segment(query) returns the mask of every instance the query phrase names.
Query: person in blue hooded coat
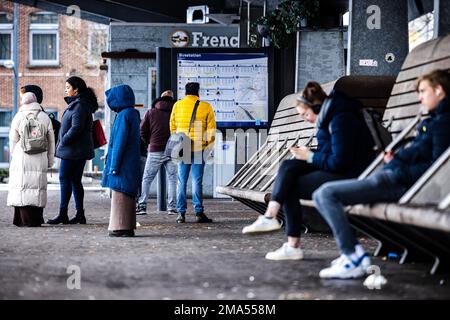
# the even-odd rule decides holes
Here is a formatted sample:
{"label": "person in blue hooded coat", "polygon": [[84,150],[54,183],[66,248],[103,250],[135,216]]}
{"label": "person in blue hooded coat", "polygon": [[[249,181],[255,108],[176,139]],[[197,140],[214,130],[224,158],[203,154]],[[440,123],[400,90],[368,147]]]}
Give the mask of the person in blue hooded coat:
{"label": "person in blue hooded coat", "polygon": [[298,199],[311,199],[313,192],[325,182],[343,179],[357,176],[368,166],[375,156],[373,148],[374,142],[360,110],[363,106],[360,102],[334,90],[327,96],[318,82],[309,82],[297,99],[297,110],[302,118],[311,123],[315,123],[317,128],[317,148],[313,150],[305,146],[290,148],[294,159],[282,161],[273,188],[270,201],[266,213],[258,218],[255,222],[242,230],[244,234],[251,233],[273,231],[281,228],[281,224],[276,218],[281,208],[285,216],[287,240],[282,247],[266,254],[266,259],[273,260],[298,260],[303,258],[303,253],[300,247],[300,239],[302,222],[302,208]]}
{"label": "person in blue hooded coat", "polygon": [[108,152],[102,180],[102,186],[112,189],[111,211],[109,227],[108,228],[110,236],[134,236],[134,230],[136,225],[135,206],[135,198],[138,192],[140,168],[139,169],[140,157],[140,116],[138,111],[134,109],[135,99],[134,93],[130,86],[126,85],[120,85],[105,91],[108,107],[117,114],[112,130],[108,147]]}

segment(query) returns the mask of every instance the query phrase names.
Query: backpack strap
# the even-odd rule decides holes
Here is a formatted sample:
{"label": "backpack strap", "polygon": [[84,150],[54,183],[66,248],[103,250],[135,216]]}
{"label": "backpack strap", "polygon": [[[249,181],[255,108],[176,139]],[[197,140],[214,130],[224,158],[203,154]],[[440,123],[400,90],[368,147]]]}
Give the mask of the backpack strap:
{"label": "backpack strap", "polygon": [[25,117],[26,120],[29,120],[29,116],[31,115],[35,115],[34,116],[37,121],[38,114],[42,111],[41,110],[37,110],[37,112],[33,111],[28,112]]}
{"label": "backpack strap", "polygon": [[201,100],[197,100],[194,107],[191,117],[189,125],[188,133],[190,133],[192,126],[196,116],[197,111],[200,101]]}

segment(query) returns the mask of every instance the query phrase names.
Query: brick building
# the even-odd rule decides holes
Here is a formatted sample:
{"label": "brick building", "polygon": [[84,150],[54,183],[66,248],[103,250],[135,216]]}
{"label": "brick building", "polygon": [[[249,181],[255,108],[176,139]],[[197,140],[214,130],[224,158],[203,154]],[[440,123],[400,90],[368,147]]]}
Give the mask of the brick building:
{"label": "brick building", "polygon": [[[60,120],[65,107],[64,94],[65,80],[73,74],[82,77],[89,86],[93,88],[98,97],[100,108],[96,114],[97,118],[103,118],[104,102],[104,92],[106,76],[106,72],[99,69],[102,63],[101,52],[106,50],[108,38],[108,26],[68,16],[40,10],[36,8],[23,5],[19,5],[19,37],[18,41],[19,55],[18,73],[19,77],[19,88],[27,84],[39,85],[44,93],[43,107],[49,112],[54,112]],[[0,0],[0,151],[0,166],[8,168],[9,154],[8,137],[13,107],[13,70],[5,67],[5,62],[13,59],[13,11],[14,3]]]}

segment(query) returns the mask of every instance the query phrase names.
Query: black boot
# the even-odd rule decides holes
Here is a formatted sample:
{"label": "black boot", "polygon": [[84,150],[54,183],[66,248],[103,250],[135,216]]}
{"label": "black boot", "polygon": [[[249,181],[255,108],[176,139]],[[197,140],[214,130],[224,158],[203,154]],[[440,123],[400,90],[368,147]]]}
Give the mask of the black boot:
{"label": "black boot", "polygon": [[58,224],[62,223],[63,224],[67,224],[69,223],[68,214],[68,210],[66,209],[60,209],[59,214],[52,219],[47,220],[47,224],[55,225]]}
{"label": "black boot", "polygon": [[86,220],[84,212],[84,209],[80,211],[77,211],[75,216],[71,219],[70,218],[69,224],[78,224],[76,223],[82,224],[86,224]]}
{"label": "black boot", "polygon": [[109,236],[112,237],[134,237],[135,235],[135,234],[134,230],[112,230],[114,231],[109,231]]}

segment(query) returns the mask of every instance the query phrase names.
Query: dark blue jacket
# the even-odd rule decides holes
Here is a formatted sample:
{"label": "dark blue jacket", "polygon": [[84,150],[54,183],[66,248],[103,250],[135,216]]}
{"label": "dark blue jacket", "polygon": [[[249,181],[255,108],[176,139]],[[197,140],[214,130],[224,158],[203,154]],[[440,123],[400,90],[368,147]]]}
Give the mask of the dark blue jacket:
{"label": "dark blue jacket", "polygon": [[63,113],[57,146],[55,156],[61,159],[72,160],[89,160],[94,158],[94,149],[92,137],[92,129],[93,119],[92,117],[93,107],[87,98],[83,95],[76,95],[78,96],[64,98],[68,105],[67,109]]}
{"label": "dark blue jacket", "polygon": [[135,97],[132,89],[127,85],[120,85],[110,89],[105,92],[109,108],[118,113],[112,129],[105,166],[103,173],[102,186],[121,192],[133,197],[137,195],[139,186],[140,164],[140,133],[139,129],[140,121],[140,116],[138,111],[134,109]]}
{"label": "dark blue jacket", "polygon": [[333,90],[328,98],[324,101],[317,119],[317,134],[318,148],[314,153],[312,165],[317,168],[324,171],[343,174],[351,177],[359,175],[370,163],[373,159],[375,155],[373,148],[373,139],[360,111],[363,106],[359,101],[350,98],[341,93]]}
{"label": "dark blue jacket", "polygon": [[390,162],[384,166],[384,169],[392,169],[396,174],[396,178],[397,182],[407,187],[412,186],[444,151],[450,146],[450,99],[445,97],[434,110],[429,113],[430,117],[422,121],[418,127],[418,133],[412,143],[398,151]]}

